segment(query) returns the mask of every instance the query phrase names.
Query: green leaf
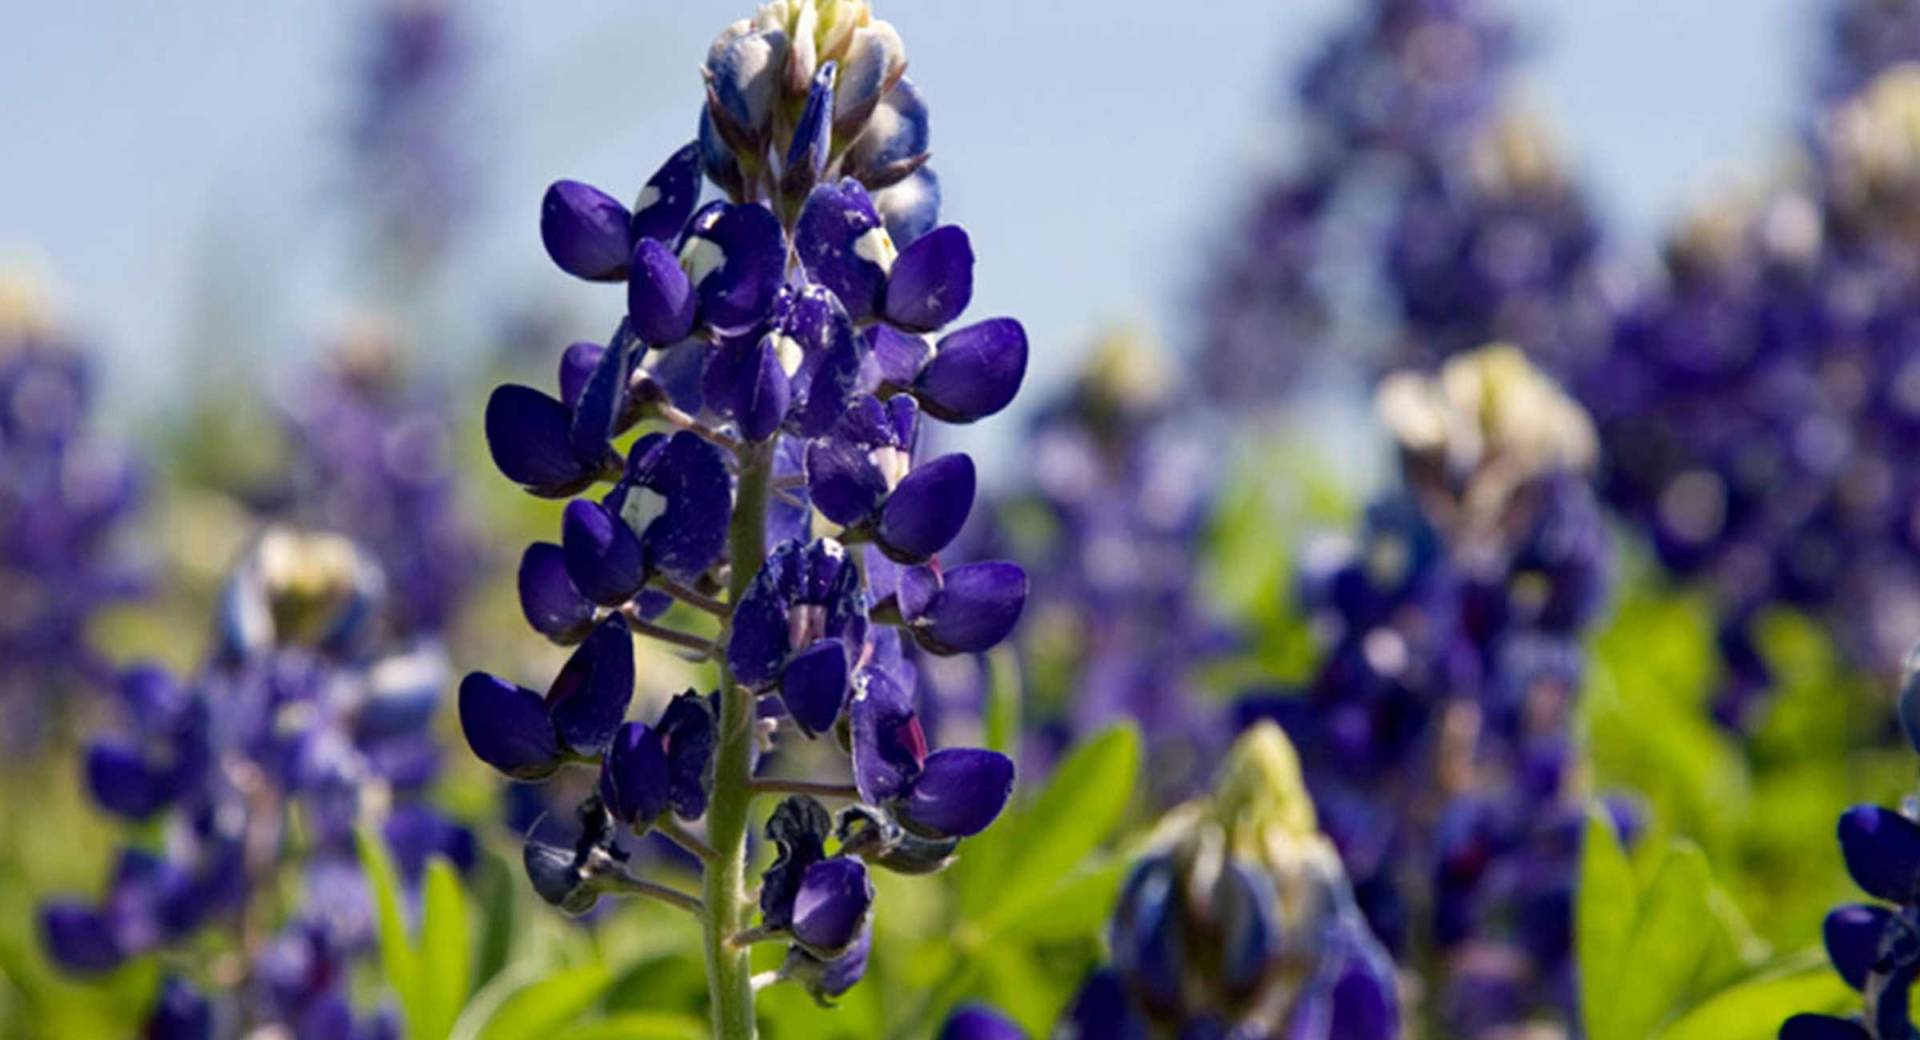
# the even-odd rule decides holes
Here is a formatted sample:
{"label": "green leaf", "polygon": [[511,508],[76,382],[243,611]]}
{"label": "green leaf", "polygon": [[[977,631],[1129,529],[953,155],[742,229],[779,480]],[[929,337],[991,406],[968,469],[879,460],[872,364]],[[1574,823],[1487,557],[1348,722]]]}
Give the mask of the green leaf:
{"label": "green leaf", "polygon": [[1718,928],[1711,905],[1712,883],[1705,857],[1695,845],[1677,842],[1671,847],[1648,887],[1640,895],[1640,910],[1623,960],[1614,968],[1615,985],[1610,995],[1601,996],[1614,1032],[1593,1031],[1594,1040],[1626,1040],[1654,1036],[1657,1028],[1695,989]]}
{"label": "green leaf", "polygon": [[1044,790],[1027,806],[1002,822],[963,854],[962,916],[977,921],[992,913],[998,921],[1037,911],[1051,887],[1099,846],[1120,821],[1132,799],[1141,757],[1141,743],[1137,728],[1128,724],[1112,727],[1079,746],[1059,765]]}
{"label": "green leaf", "polygon": [[1659,1034],[1659,1040],[1774,1040],[1782,1021],[1799,1012],[1839,1013],[1859,1004],[1859,995],[1846,986],[1819,951],[1813,950],[1783,962],[1709,996]]}
{"label": "green leaf", "polygon": [[407,1035],[415,1040],[422,1040],[415,1024],[425,1021],[420,984],[420,965],[409,938],[400,898],[398,877],[383,841],[374,833],[364,829],[356,834],[359,857],[374,900],[378,953],[383,978],[399,1004]]}
{"label": "green leaf", "polygon": [[557,1034],[558,1040],[705,1040],[708,1027],[705,1021],[691,1015],[669,1012],[629,1012],[565,1029]]}
{"label": "green leaf", "polygon": [[441,1040],[448,1035],[471,989],[474,951],[466,898],[454,867],[444,858],[436,857],[427,864],[424,882],[424,906],[418,953],[420,967],[418,1020],[409,1023],[409,1033],[416,1040]]}
{"label": "green leaf", "polygon": [[1044,898],[1045,912],[1012,916],[996,912],[989,919],[987,926],[993,937],[987,941],[995,944],[1003,937],[1038,943],[1096,937],[1105,928],[1130,865],[1129,860],[1121,855],[1090,858],[1050,888]]}
{"label": "green leaf", "polygon": [[1590,808],[1584,836],[1576,910],[1576,938],[1581,1002],[1591,1040],[1625,1040],[1611,1013],[1615,1009],[1614,996],[1638,912],[1638,894],[1629,862],[1604,808]]}
{"label": "green leaf", "polygon": [[596,1003],[613,978],[607,967],[596,963],[557,971],[516,991],[504,1000],[480,1032],[480,1040],[546,1040],[555,1032],[574,1022]]}

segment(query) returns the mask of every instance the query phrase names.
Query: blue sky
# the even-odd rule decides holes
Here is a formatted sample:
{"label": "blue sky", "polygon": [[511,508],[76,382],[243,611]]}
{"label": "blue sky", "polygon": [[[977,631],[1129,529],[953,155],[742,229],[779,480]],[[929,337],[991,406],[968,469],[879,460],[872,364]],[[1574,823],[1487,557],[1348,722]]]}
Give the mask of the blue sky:
{"label": "blue sky", "polygon": [[[59,282],[63,310],[109,353],[108,392],[120,401],[174,393],[207,364],[244,353],[276,363],[308,353],[359,291],[326,188],[339,169],[339,127],[348,109],[347,76],[368,5],[334,0],[198,0],[190,5],[111,0],[55,5],[6,0],[0,56],[9,158],[0,163],[0,249],[31,249]],[[946,216],[971,228],[980,258],[975,309],[1021,316],[1034,341],[1036,385],[1064,374],[1090,331],[1111,320],[1143,321],[1179,345],[1185,300],[1274,137],[1283,76],[1344,7],[1330,0],[1227,0],[1198,4],[1017,0],[884,0],[877,7],[906,37],[914,76],[934,105],[934,152],[947,192]],[[617,295],[569,281],[546,266],[537,241],[537,206],[546,182],[567,175],[628,194],[690,131],[699,95],[695,67],[714,31],[749,5],[682,0],[490,0],[471,4],[481,61],[473,105],[484,174],[479,205],[440,305],[453,331],[433,349],[457,361],[517,302],[550,302],[588,316],[577,334],[603,334],[618,308]],[[1775,152],[1798,106],[1817,6],[1783,0],[1538,0],[1518,5],[1533,45],[1520,90],[1529,107],[1549,118],[1625,233],[1643,243],[1687,200]]]}

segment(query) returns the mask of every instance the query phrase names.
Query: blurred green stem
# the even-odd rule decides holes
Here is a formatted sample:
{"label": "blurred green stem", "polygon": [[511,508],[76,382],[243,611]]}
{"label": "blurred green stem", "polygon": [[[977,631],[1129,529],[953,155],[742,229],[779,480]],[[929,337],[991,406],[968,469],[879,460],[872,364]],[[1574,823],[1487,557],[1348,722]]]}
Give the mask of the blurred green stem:
{"label": "blurred green stem", "polygon": [[[746,836],[752,792],[755,709],[753,691],[736,684],[723,658],[720,712],[720,736],[708,821],[708,841],[716,855],[706,866],[704,892],[704,934],[714,1037],[718,1040],[751,1040],[755,1035],[754,994],[748,950],[733,945],[729,939],[747,929],[752,909],[744,884]],[[730,569],[729,604],[737,604],[765,559],[765,529],[773,463],[771,441],[741,445],[739,483],[729,533]]]}

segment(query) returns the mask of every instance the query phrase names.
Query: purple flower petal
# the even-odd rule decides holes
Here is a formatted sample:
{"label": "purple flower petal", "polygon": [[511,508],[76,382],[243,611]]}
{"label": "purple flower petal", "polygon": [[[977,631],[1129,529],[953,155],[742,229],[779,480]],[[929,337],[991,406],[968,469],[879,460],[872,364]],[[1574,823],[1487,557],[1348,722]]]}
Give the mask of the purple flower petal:
{"label": "purple flower petal", "polygon": [[1777,1040],[1873,1040],[1873,1036],[1865,1027],[1846,1019],[1821,1014],[1804,1013],[1791,1016],[1782,1026]]}
{"label": "purple flower petal", "polygon": [[838,75],[833,117],[833,131],[836,136],[847,137],[863,128],[879,104],[884,94],[898,82],[906,68],[906,52],[898,33],[887,22],[875,21],[854,31]]}
{"label": "purple flower petal", "polygon": [[678,255],[697,293],[702,321],[719,329],[732,330],[748,328],[763,320],[784,280],[786,255],[784,235],[779,220],[762,205],[715,202],[697,212]]}
{"label": "purple flower petal", "polygon": [[518,573],[518,591],[523,614],[533,628],[554,641],[566,644],[576,642],[590,630],[594,617],[593,604],[582,595],[567,574],[564,550],[553,543],[536,542],[530,545],[523,554]]}
{"label": "purple flower petal", "polygon": [[1015,766],[1007,756],[985,749],[958,748],[938,750],[928,757],[899,809],[902,822],[915,831],[935,837],[969,837],[987,828],[1002,811],[1010,797]]}
{"label": "purple flower petal", "polygon": [[489,399],[485,417],[486,437],[494,462],[504,475],[541,497],[566,497],[590,485],[598,476],[599,466],[583,462],[575,452],[569,435],[574,413],[566,405],[532,388],[508,383],[496,388]]}
{"label": "purple flower petal", "polygon": [[825,958],[835,956],[849,947],[860,933],[873,900],[873,890],[864,865],[859,859],[836,857],[815,863],[806,869],[795,897],[791,927],[794,938],[812,954]]}
{"label": "purple flower petal", "polygon": [[879,310],[886,288],[887,274],[893,262],[894,248],[865,189],[857,182],[846,178],[837,184],[816,185],[803,207],[795,228],[795,249],[810,278],[834,293],[854,321],[864,320]]}
{"label": "purple flower petal", "polygon": [[61,900],[43,904],[40,913],[41,933],[50,957],[64,970],[81,975],[92,975],[109,971],[121,963],[125,955],[114,939],[109,923],[100,911],[77,902]]}
{"label": "purple flower petal", "polygon": [[906,690],[887,671],[864,670],[862,686],[851,706],[851,755],[855,782],[863,801],[879,806],[908,791],[927,757],[926,740]]}
{"label": "purple flower petal", "polygon": [[624,520],[599,504],[585,499],[577,499],[568,503],[563,515],[563,557],[566,572],[573,586],[589,599],[604,606],[618,606],[630,600],[647,581],[648,574],[642,542]]}
{"label": "purple flower petal", "polygon": [[541,235],[548,254],[561,269],[577,277],[594,281],[617,281],[625,275],[631,251],[629,235],[630,215],[621,203],[592,186],[569,180],[560,180],[549,187],[542,201]]}
{"label": "purple flower petal", "polygon": [[1856,883],[1864,890],[1875,897],[1897,903],[1912,902],[1920,891],[1920,825],[1891,810],[1876,806],[1856,806],[1841,817],[1838,832],[1846,867]]}
{"label": "purple flower petal", "polygon": [[900,252],[892,267],[885,295],[885,317],[893,323],[914,331],[934,331],[957,317],[971,300],[974,257],[966,231],[956,226],[949,225],[933,229]]}
{"label": "purple flower petal", "polygon": [[625,323],[606,349],[582,389],[574,408],[569,430],[569,439],[577,459],[603,459],[612,453],[608,442],[618,434],[626,399],[628,376],[636,344]]}
{"label": "purple flower petal", "polygon": [[933,357],[913,380],[914,393],[927,413],[946,422],[969,423],[999,412],[1013,400],[1023,380],[1028,358],[1028,342],[1022,325],[1012,318],[995,318],[959,329],[941,338]]}
{"label": "purple flower petal", "polygon": [[677,236],[697,206],[700,193],[701,161],[699,144],[693,141],[677,151],[649,178],[636,200],[630,225],[630,234],[634,241],[650,238],[669,243]]}
{"label": "purple flower petal", "polygon": [[[938,590],[927,596],[921,610],[908,614],[909,629],[919,645],[936,654],[984,652],[1003,640],[1017,623],[1025,603],[1028,585],[1025,573],[1017,564],[1001,561],[989,561],[964,565],[945,572]],[[902,611],[909,611],[909,590],[903,577],[901,596]],[[925,587],[916,583],[916,595]]]}
{"label": "purple flower petal", "polygon": [[628,277],[628,315],[638,335],[650,345],[668,346],[687,338],[695,327],[697,302],[692,283],[671,249],[659,239],[641,238],[634,250]]}
{"label": "purple flower petal", "polygon": [[688,581],[696,578],[714,564],[724,550],[732,508],[732,478],[720,449],[692,432],[681,431],[660,440],[659,447],[642,452],[637,444],[629,459],[628,481],[665,497],[665,510],[641,532],[651,565]]}
{"label": "purple flower petal", "polygon": [[856,524],[871,517],[888,491],[886,477],[872,462],[866,446],[834,438],[814,441],[807,446],[806,463],[809,496],[814,506],[831,521],[844,525]]}
{"label": "purple flower petal", "polygon": [[163,774],[150,765],[137,747],[117,739],[98,739],[88,748],[85,765],[88,788],[96,802],[109,811],[131,820],[146,820],[170,803],[173,793]]}
{"label": "purple flower petal", "polygon": [[560,748],[553,721],[549,716],[546,702],[535,692],[479,671],[464,677],[458,694],[458,709],[463,732],[476,756],[514,779],[535,780],[551,775],[560,765]]}
{"label": "purple flower petal", "polygon": [[783,197],[793,203],[799,203],[817,181],[827,162],[831,141],[836,63],[830,61],[821,64],[813,76],[802,111],[795,125],[783,166],[780,186]]}
{"label": "purple flower petal", "polygon": [[781,682],[781,694],[788,711],[806,734],[810,736],[829,730],[838,719],[849,690],[850,668],[848,649],[839,639],[822,639],[793,656],[786,666]]}
{"label": "purple flower petal", "polygon": [[767,338],[756,342],[735,342],[717,348],[710,360],[704,380],[704,391],[710,407],[736,421],[743,437],[749,440],[763,440],[777,432],[790,403],[790,386],[774,345]]}
{"label": "purple flower petal", "polygon": [[669,775],[668,798],[676,814],[687,820],[697,819],[704,813],[708,800],[713,755],[717,738],[714,713],[709,700],[689,690],[673,698],[661,718],[658,730],[666,748]]}
{"label": "purple flower petal", "polygon": [[633,692],[635,671],[632,638],[624,620],[617,613],[600,624],[574,652],[555,679],[544,700],[561,744],[585,755],[602,753],[624,717]]}
{"label": "purple flower petal", "polygon": [[629,825],[645,827],[667,809],[669,794],[669,767],[665,748],[659,734],[642,722],[626,722],[616,731],[605,754],[600,774],[598,788],[602,801],[615,818]]}
{"label": "purple flower petal", "polygon": [[1856,990],[1863,989],[1894,915],[1882,906],[1852,905],[1837,908],[1828,914],[1824,923],[1823,932],[1826,949],[1835,968],[1845,981]]}
{"label": "purple flower petal", "polygon": [[590,377],[604,356],[606,347],[592,342],[583,341],[570,344],[562,354],[558,376],[562,403],[571,409],[576,407]]}
{"label": "purple flower petal", "polygon": [[976,491],[975,469],[971,458],[962,452],[933,459],[909,472],[887,499],[881,511],[877,532],[878,544],[893,557],[904,562],[922,561],[945,548],[959,533],[968,518]]}
{"label": "purple flower petal", "polygon": [[911,387],[933,353],[933,348],[925,336],[907,332],[885,324],[876,324],[867,331],[869,349],[866,370],[869,391],[877,391],[881,386]]}
{"label": "purple flower petal", "polygon": [[1027,1040],[1027,1034],[1010,1020],[981,1005],[968,1005],[958,1009],[947,1019],[937,1040]]}
{"label": "purple flower petal", "polygon": [[770,686],[779,678],[791,648],[787,619],[788,607],[785,592],[787,573],[797,559],[801,546],[796,542],[787,542],[778,547],[771,553],[742,596],[734,611],[727,651],[728,665],[737,680],[751,687],[762,689]]}

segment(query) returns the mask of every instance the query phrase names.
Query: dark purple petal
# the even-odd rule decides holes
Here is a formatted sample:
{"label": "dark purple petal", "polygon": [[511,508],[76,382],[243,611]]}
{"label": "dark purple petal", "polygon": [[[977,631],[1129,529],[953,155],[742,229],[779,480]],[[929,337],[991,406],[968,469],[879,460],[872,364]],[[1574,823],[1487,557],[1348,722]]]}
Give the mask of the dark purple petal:
{"label": "dark purple petal", "polygon": [[575,453],[570,434],[574,412],[561,402],[531,388],[508,383],[496,388],[490,396],[485,415],[485,433],[493,460],[502,473],[535,494],[545,497],[566,497],[590,485],[599,475],[599,465],[584,461]]}
{"label": "dark purple petal", "polygon": [[1848,1020],[1827,1015],[1804,1013],[1794,1015],[1783,1024],[1778,1035],[1778,1040],[1874,1040],[1865,1027]]}
{"label": "dark purple petal", "polygon": [[660,719],[658,731],[666,747],[669,776],[668,798],[675,812],[684,819],[693,820],[703,815],[707,804],[713,755],[717,738],[713,708],[707,699],[690,690],[674,697]]}
{"label": "dark purple petal", "polygon": [[1181,966],[1187,956],[1180,913],[1179,880],[1169,853],[1161,853],[1141,861],[1128,877],[1114,912],[1110,933],[1113,967],[1150,1013],[1158,1015],[1178,1014],[1181,1006]]}
{"label": "dark purple petal", "polygon": [[852,944],[864,924],[873,899],[873,890],[863,862],[855,858],[838,857],[815,863],[806,869],[795,897],[791,929],[794,938],[810,952],[824,958],[835,956]]}
{"label": "dark purple petal", "polygon": [[573,586],[590,600],[605,606],[619,606],[633,597],[646,582],[648,575],[642,543],[626,522],[598,503],[582,498],[568,503],[563,515],[563,555],[566,572]]}
{"label": "dark purple petal", "polygon": [[911,829],[936,837],[969,837],[985,829],[999,815],[1010,797],[1014,774],[1013,763],[1007,756],[985,749],[957,748],[938,750],[926,758],[921,771],[899,808],[902,821]]}
{"label": "dark purple petal", "polygon": [[546,705],[561,744],[585,755],[601,753],[624,718],[634,688],[634,659],[631,635],[623,618],[616,614],[600,624],[572,654],[546,694]]}
{"label": "dark purple petal", "polygon": [[536,692],[476,671],[463,678],[458,694],[458,709],[464,735],[477,757],[509,776],[524,780],[537,780],[552,774],[560,765],[560,748],[553,721],[549,717],[546,703]]}
{"label": "dark purple petal", "polygon": [[562,180],[550,185],[542,202],[541,233],[546,250],[557,266],[576,277],[596,281],[615,281],[624,276],[631,251],[629,235],[630,216],[623,205],[597,188],[576,181]]}
{"label": "dark purple petal", "polygon": [[523,614],[533,628],[554,641],[566,644],[577,642],[591,627],[594,617],[594,605],[582,595],[568,576],[562,546],[537,541],[524,552],[518,571],[518,591]]}
{"label": "dark purple petal", "polygon": [[51,901],[42,906],[40,913],[41,932],[49,957],[67,972],[84,975],[98,974],[117,967],[126,956],[113,937],[112,930],[103,913],[91,907],[72,901]]}
{"label": "dark purple petal", "polygon": [[[1025,603],[1028,585],[1025,573],[1017,564],[1001,561],[990,561],[963,565],[943,573],[941,587],[928,598],[922,611],[908,617],[911,633],[923,648],[938,654],[985,652],[1004,639],[1017,623]],[[907,582],[902,580],[902,609],[908,609]]]}
{"label": "dark purple petal", "polygon": [[1856,806],[1841,817],[1837,831],[1848,872],[1862,889],[1875,897],[1898,903],[1912,902],[1920,888],[1920,825],[1892,810],[1874,806]]}
{"label": "dark purple petal", "polygon": [[932,230],[901,251],[892,267],[885,295],[885,317],[895,324],[915,331],[933,331],[948,323],[963,311],[971,299],[974,257],[966,231],[956,226],[949,225]]}
{"label": "dark purple petal", "polygon": [[800,544],[789,542],[775,549],[751,582],[734,610],[727,652],[728,665],[737,680],[756,689],[768,688],[779,678],[791,648],[788,626],[788,605],[784,591],[788,572],[800,550]]}
{"label": "dark purple petal", "polygon": [[821,286],[809,286],[794,295],[784,323],[786,333],[802,347],[800,363],[789,372],[794,399],[787,418],[788,430],[802,437],[815,437],[826,433],[845,412],[858,383],[866,351],[866,340],[856,332],[853,322],[837,297]]}
{"label": "dark purple petal", "polygon": [[864,975],[870,954],[872,930],[870,920],[863,924],[858,934],[843,953],[830,959],[822,960],[797,944],[790,947],[781,968],[782,975],[802,985],[816,1001],[825,1004],[849,991]]}
{"label": "dark purple petal", "polygon": [[939,1035],[938,1040],[1027,1040],[1027,1034],[1010,1020],[981,1005],[967,1005],[956,1010],[948,1019]]}
{"label": "dark purple petal", "polygon": [[679,254],[699,299],[701,319],[708,325],[728,330],[748,328],[763,320],[784,279],[786,256],[784,236],[779,220],[762,205],[715,202],[695,214]]}
{"label": "dark purple petal", "polygon": [[636,343],[624,324],[606,349],[583,387],[573,411],[569,435],[574,454],[578,459],[601,459],[610,456],[610,440],[618,433],[626,398],[628,376]]}
{"label": "dark purple petal", "polygon": [[899,387],[912,387],[922,368],[933,354],[933,348],[925,336],[904,331],[887,324],[877,324],[868,329],[869,359],[867,369],[872,390],[884,384]]}
{"label": "dark purple petal", "polygon": [[888,491],[886,477],[872,462],[867,446],[836,438],[812,441],[806,449],[806,467],[809,497],[815,507],[831,521],[844,525],[860,523],[873,515]]}
{"label": "dark purple petal", "polygon": [[808,736],[829,730],[837,720],[848,695],[850,674],[848,647],[838,639],[823,639],[791,657],[781,680],[781,694],[788,711]]}
{"label": "dark purple petal", "polygon": [[1826,949],[1836,970],[1848,984],[1857,990],[1864,987],[1867,977],[1879,955],[1879,948],[1894,914],[1882,907],[1865,905],[1851,905],[1837,908],[1826,916],[1823,930]]}
{"label": "dark purple petal", "polygon": [[667,755],[661,736],[644,723],[626,722],[616,731],[606,752],[599,779],[599,792],[603,802],[615,818],[630,825],[647,826],[668,807],[670,781]]}
{"label": "dark purple petal", "polygon": [[1328,1036],[1352,1037],[1356,1040],[1394,1040],[1401,1036],[1399,1002],[1394,965],[1360,921],[1350,925],[1352,933],[1343,940],[1345,954],[1329,994]]}
{"label": "dark purple petal", "polygon": [[1150,1040],[1147,1025],[1133,1007],[1118,973],[1111,969],[1100,969],[1084,982],[1066,1013],[1061,1035],[1072,1040]]}
{"label": "dark purple petal", "polygon": [[715,123],[710,106],[702,106],[697,137],[701,170],[723,191],[734,198],[746,193],[745,178],[737,157]]}
{"label": "dark purple petal", "polygon": [[174,793],[162,772],[151,767],[139,748],[119,740],[109,738],[95,741],[89,748],[86,759],[86,776],[89,790],[96,802],[109,811],[132,820],[146,820],[170,802]]}
{"label": "dark purple petal", "polygon": [[663,513],[642,532],[651,565],[685,580],[693,580],[714,564],[724,550],[732,507],[732,479],[721,449],[692,432],[680,431],[665,439],[663,448],[643,454],[636,450],[630,459],[628,478],[637,485],[652,489],[667,498]]}
{"label": "dark purple petal", "polygon": [[773,344],[767,338],[756,342],[734,342],[717,348],[709,362],[704,380],[705,396],[710,407],[734,420],[747,440],[763,440],[778,430],[790,403],[790,386]]}
{"label": "dark purple petal", "polygon": [[922,369],[914,383],[914,393],[927,413],[946,422],[969,423],[1001,411],[1015,397],[1023,380],[1028,358],[1027,338],[1020,322],[1009,318],[995,318],[971,325],[942,337],[931,361]]}
{"label": "dark purple petal", "polygon": [[795,249],[810,278],[835,294],[855,321],[863,320],[879,310],[886,287],[888,269],[893,261],[894,248],[864,187],[849,178],[836,184],[820,184],[813,189],[802,210],[795,228]]}
{"label": "dark purple petal", "polygon": [[893,491],[882,508],[877,531],[878,543],[892,556],[906,562],[924,560],[947,546],[959,533],[970,512],[976,489],[975,469],[970,457],[961,452],[939,457],[912,470]]}
{"label": "dark purple petal", "polygon": [[759,900],[764,926],[770,929],[786,929],[791,924],[795,899],[807,869],[824,858],[825,842],[832,828],[831,818],[817,800],[807,796],[796,795],[783,799],[768,819],[764,832],[776,849],[776,858],[762,874]]}
{"label": "dark purple petal", "polygon": [[213,1040],[215,1023],[213,1008],[209,1000],[191,984],[176,976],[168,976],[162,983],[153,1008],[143,1028],[143,1040]]}
{"label": "dark purple petal", "polygon": [[640,337],[651,345],[668,346],[685,339],[695,327],[697,303],[693,287],[678,259],[667,245],[655,238],[643,238],[636,245],[628,278],[628,316]]}
{"label": "dark purple petal", "polygon": [[651,239],[670,242],[677,236],[697,205],[700,193],[701,161],[699,143],[691,142],[677,151],[649,178],[636,200],[630,226],[630,234],[634,240]]}
{"label": "dark purple petal", "polygon": [[606,348],[598,343],[583,341],[570,344],[562,354],[558,376],[562,403],[571,409],[576,407],[591,375],[601,362]]}
{"label": "dark purple petal", "polygon": [[736,397],[731,412],[744,439],[758,442],[774,435],[784,420],[791,402],[791,385],[773,342],[764,338],[754,350],[751,380],[741,385],[741,395]]}
{"label": "dark purple petal", "polygon": [[795,125],[782,169],[781,188],[784,197],[795,202],[800,201],[816,182],[824,169],[830,151],[836,63],[829,61],[821,64],[813,76],[801,114]]}
{"label": "dark purple petal", "polygon": [[855,782],[864,802],[879,806],[907,793],[927,757],[926,740],[906,689],[885,671],[864,670],[861,687],[851,706],[851,756]]}

